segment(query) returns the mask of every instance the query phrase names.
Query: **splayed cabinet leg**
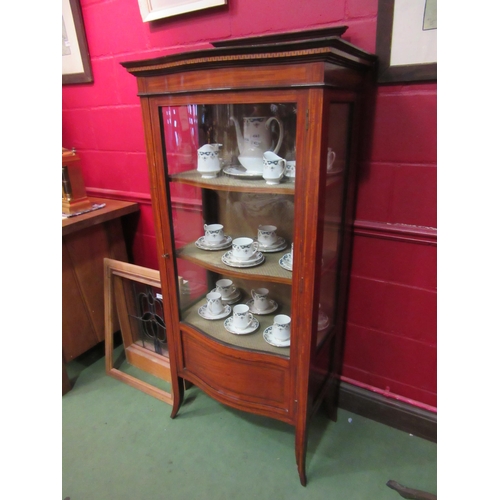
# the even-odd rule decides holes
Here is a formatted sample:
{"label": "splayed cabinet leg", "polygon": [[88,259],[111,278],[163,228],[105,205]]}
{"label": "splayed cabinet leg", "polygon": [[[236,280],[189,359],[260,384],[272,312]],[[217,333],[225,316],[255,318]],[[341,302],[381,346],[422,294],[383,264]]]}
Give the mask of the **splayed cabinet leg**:
{"label": "splayed cabinet leg", "polygon": [[295,451],[297,467],[301,484],[301,485],[305,487],[307,483],[306,471],[305,470],[306,462],[307,440],[306,430],[304,427],[296,426],[295,443]]}

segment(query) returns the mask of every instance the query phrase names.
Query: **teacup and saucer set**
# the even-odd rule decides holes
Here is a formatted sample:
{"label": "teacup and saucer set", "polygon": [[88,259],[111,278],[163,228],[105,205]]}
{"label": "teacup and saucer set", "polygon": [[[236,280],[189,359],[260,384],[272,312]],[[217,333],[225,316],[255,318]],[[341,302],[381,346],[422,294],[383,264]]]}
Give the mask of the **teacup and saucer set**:
{"label": "teacup and saucer set", "polygon": [[221,294],[217,292],[211,292],[206,295],[207,303],[202,306],[198,309],[198,313],[203,319],[210,320],[216,320],[226,318],[231,312],[231,306],[223,304]]}
{"label": "teacup and saucer set", "polygon": [[207,250],[211,251],[222,250],[227,248],[232,245],[232,240],[231,236],[224,234],[224,226],[221,224],[204,224],[205,235],[199,238],[195,243],[196,247],[203,250]]}
{"label": "teacup and saucer set", "polygon": [[277,227],[273,225],[259,225],[258,230],[258,236],[257,240],[259,245],[258,248],[260,252],[266,253],[277,252],[282,250],[286,248],[287,244],[286,240],[282,237],[277,235]]}
{"label": "teacup and saucer set", "polygon": [[252,289],[251,291],[252,299],[247,302],[251,313],[259,315],[265,315],[270,314],[278,309],[278,304],[273,300],[269,298],[269,290],[266,288],[259,288],[257,289]]}
{"label": "teacup and saucer set", "polygon": [[265,329],[263,333],[264,340],[269,344],[275,347],[290,347],[290,342],[291,320],[290,316],[284,314],[280,314],[276,316],[275,315],[273,324]]}
{"label": "teacup and saucer set", "polygon": [[285,176],[285,177],[289,179],[290,181],[295,182],[296,163],[295,159],[294,161],[286,161]]}
{"label": "teacup and saucer set", "polygon": [[232,280],[228,279],[221,279],[216,282],[216,288],[213,289],[212,292],[217,292],[221,294],[222,303],[230,305],[235,303],[239,300],[241,296],[241,292],[238,288],[234,286]]}
{"label": "teacup and saucer set", "polygon": [[289,271],[292,271],[293,263],[293,242],[291,245],[291,252],[286,254],[281,257],[279,261],[279,265],[283,268]]}
{"label": "teacup and saucer set", "polygon": [[227,331],[233,334],[242,335],[253,333],[259,328],[259,322],[249,310],[249,306],[245,304],[238,304],[233,307],[233,315],[228,318],[224,321],[224,326]]}
{"label": "teacup and saucer set", "polygon": [[253,267],[259,265],[265,261],[265,257],[258,249],[258,242],[248,237],[242,237],[240,238],[235,238],[232,242],[232,249],[225,253],[221,258],[223,263],[231,267],[243,268],[248,267]]}
{"label": "teacup and saucer set", "polygon": [[335,175],[341,173],[343,170],[343,165],[339,162],[337,162],[337,164],[334,168],[334,164],[336,159],[336,153],[329,146],[327,156],[327,175]]}
{"label": "teacup and saucer set", "polygon": [[329,319],[327,315],[321,308],[321,304],[319,305],[318,318],[318,322],[317,327],[318,331],[322,331],[328,328],[330,324],[330,323]]}

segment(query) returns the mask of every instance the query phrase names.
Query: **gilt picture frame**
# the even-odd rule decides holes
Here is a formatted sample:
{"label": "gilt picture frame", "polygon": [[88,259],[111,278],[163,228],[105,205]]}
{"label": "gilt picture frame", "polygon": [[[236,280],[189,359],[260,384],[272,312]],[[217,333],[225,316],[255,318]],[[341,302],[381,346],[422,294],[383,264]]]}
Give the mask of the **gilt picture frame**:
{"label": "gilt picture frame", "polygon": [[378,77],[378,83],[389,83],[437,80],[437,0],[379,0],[378,9],[376,45],[376,52],[379,58]]}
{"label": "gilt picture frame", "polygon": [[93,82],[93,76],[90,59],[80,2],[79,0],[62,0],[62,84],[69,84],[88,83]]}
{"label": "gilt picture frame", "polygon": [[228,0],[138,0],[140,12],[143,22],[150,22],[160,19],[205,9],[226,5]]}

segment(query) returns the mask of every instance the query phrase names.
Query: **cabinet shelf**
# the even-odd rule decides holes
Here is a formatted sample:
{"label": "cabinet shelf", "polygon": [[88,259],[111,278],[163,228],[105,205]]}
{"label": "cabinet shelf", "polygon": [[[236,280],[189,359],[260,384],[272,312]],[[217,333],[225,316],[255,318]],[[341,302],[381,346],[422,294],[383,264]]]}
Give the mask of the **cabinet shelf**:
{"label": "cabinet shelf", "polygon": [[290,251],[290,245],[286,249],[282,251],[274,253],[265,253],[265,262],[257,266],[248,268],[236,268],[225,265],[222,261],[221,258],[228,249],[219,251],[206,251],[198,249],[193,242],[177,250],[177,257],[182,258],[195,263],[207,269],[226,276],[237,277],[249,279],[264,279],[270,282],[292,285],[292,273],[279,265],[280,258],[286,253]]}
{"label": "cabinet shelf", "polygon": [[169,178],[171,182],[177,182],[208,189],[225,191],[238,192],[271,193],[293,195],[295,191],[295,183],[285,178],[277,185],[268,185],[265,180],[261,179],[250,180],[234,177],[221,173],[218,177],[211,179],[204,179],[196,169],[170,175]]}
{"label": "cabinet shelf", "polygon": [[266,328],[272,325],[274,316],[279,313],[289,314],[289,311],[285,310],[281,311],[281,307],[274,314],[254,316],[259,322],[259,327],[255,332],[245,335],[236,335],[229,332],[224,328],[224,319],[211,321],[201,318],[198,313],[198,309],[207,302],[204,298],[183,312],[183,319],[182,324],[191,326],[208,336],[226,345],[247,351],[253,351],[264,352],[289,358],[290,352],[290,347],[275,347],[267,343],[263,337],[263,333]]}

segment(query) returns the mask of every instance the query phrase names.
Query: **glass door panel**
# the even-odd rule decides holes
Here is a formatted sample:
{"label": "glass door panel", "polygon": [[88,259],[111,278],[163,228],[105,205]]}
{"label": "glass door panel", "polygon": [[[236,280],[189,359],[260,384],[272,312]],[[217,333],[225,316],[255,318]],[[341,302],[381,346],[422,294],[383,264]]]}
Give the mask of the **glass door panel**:
{"label": "glass door panel", "polygon": [[[181,323],[189,325],[222,342],[244,348],[289,356],[289,341],[276,337],[272,328],[274,317],[279,314],[290,315],[292,273],[290,255],[294,223],[294,171],[296,123],[296,103],[202,104],[163,107],[161,111],[165,157],[175,243]],[[248,314],[236,317],[234,309],[236,305],[248,305]]]}

